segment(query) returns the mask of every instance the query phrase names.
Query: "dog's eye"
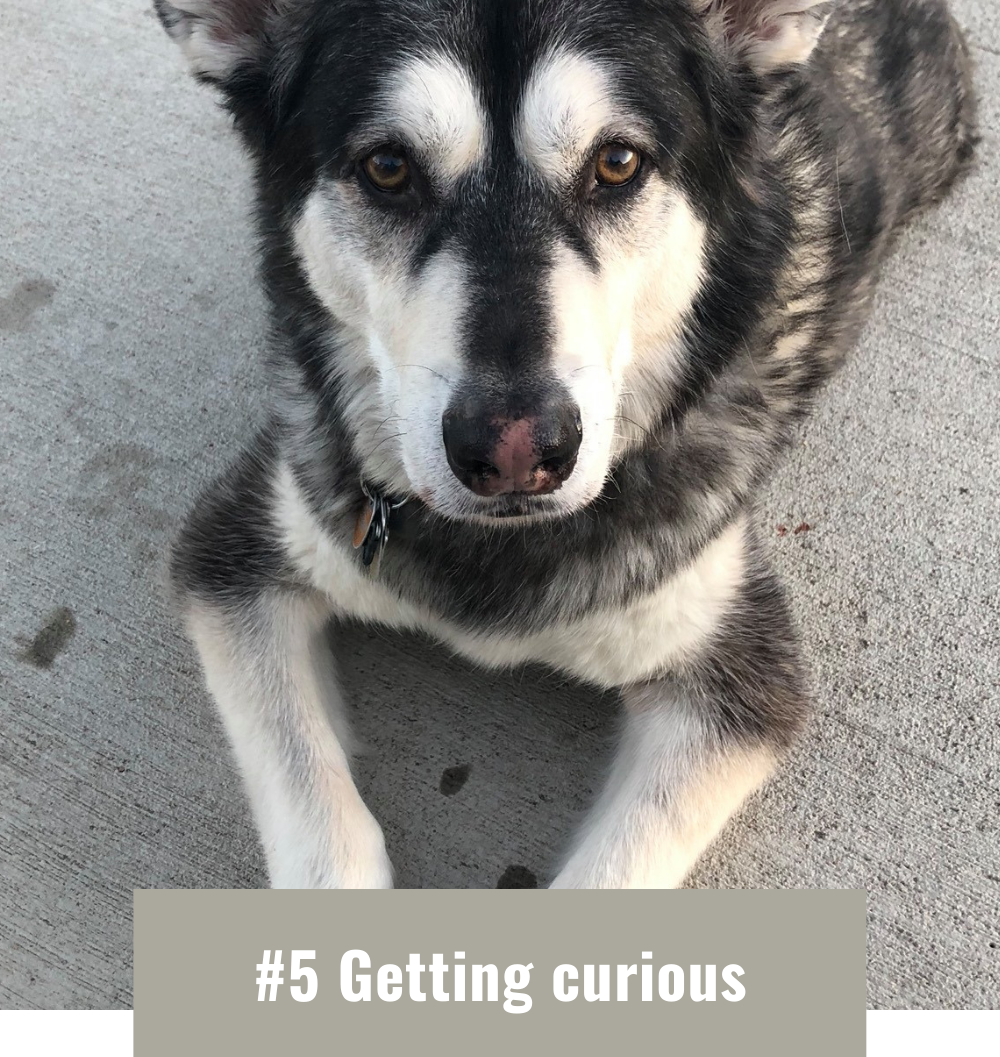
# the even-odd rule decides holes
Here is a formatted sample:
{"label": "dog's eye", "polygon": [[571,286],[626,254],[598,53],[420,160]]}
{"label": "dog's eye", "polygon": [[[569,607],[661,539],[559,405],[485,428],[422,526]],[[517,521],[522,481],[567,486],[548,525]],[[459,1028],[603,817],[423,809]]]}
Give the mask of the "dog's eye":
{"label": "dog's eye", "polygon": [[398,151],[386,148],[374,151],[366,157],[363,163],[364,173],[373,186],[381,191],[391,193],[401,193],[409,188],[411,180],[411,165],[406,155]]}
{"label": "dog's eye", "polygon": [[599,184],[616,187],[629,183],[637,174],[641,165],[641,159],[639,153],[623,143],[609,143],[600,148],[595,159],[595,177]]}

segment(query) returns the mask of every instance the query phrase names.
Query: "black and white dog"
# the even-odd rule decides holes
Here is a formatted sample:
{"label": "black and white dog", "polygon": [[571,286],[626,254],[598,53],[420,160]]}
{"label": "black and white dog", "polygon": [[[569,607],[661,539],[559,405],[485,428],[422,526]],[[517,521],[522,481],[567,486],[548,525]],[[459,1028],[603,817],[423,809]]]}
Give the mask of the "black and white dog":
{"label": "black and white dog", "polygon": [[155,0],[159,15],[200,79],[218,86],[255,165],[263,275],[271,308],[272,417],[251,446],[200,500],[178,542],[172,578],[245,779],[275,887],[388,887],[393,879],[381,832],[351,781],[348,734],[325,641],[330,620],[340,616],[424,631],[485,666],[539,661],[622,695],[625,729],[609,781],[553,883],[553,887],[676,887],[743,799],[773,772],[808,710],[797,641],[780,588],[762,553],[753,503],[798,419],[860,333],[879,266],[900,224],[945,192],[972,156],[975,134],[968,52],[942,0]]}

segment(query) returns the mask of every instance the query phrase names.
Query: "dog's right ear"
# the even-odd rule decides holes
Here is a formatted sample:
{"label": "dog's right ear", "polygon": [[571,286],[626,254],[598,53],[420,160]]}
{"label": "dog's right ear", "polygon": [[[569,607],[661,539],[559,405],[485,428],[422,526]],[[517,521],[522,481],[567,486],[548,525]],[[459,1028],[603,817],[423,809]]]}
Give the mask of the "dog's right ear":
{"label": "dog's right ear", "polygon": [[155,9],[168,34],[179,44],[189,63],[192,73],[201,80],[222,85],[242,67],[251,67],[260,60],[268,45],[270,23],[289,0],[153,0]]}

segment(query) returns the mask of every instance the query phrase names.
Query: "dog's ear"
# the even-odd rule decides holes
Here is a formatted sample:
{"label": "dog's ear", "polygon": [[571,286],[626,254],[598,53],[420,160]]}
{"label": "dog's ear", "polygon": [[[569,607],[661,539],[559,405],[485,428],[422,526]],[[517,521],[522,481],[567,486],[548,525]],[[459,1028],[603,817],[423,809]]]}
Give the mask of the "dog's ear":
{"label": "dog's ear", "polygon": [[266,49],[270,22],[288,4],[288,0],[153,0],[155,9],[168,34],[179,44],[190,65],[192,73],[201,80],[222,84],[242,67],[252,66]]}
{"label": "dog's ear", "polygon": [[838,0],[688,0],[696,12],[704,21],[711,37],[723,47],[726,52],[745,61],[760,74],[803,64],[809,59]]}

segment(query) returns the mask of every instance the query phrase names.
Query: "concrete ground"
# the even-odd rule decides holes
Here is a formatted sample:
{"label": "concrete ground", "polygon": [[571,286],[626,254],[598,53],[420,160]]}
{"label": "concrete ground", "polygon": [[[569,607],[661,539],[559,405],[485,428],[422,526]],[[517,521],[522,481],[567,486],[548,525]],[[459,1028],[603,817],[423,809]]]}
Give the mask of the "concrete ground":
{"label": "concrete ground", "polygon": [[[189,83],[174,52],[141,0],[0,0],[0,403],[4,465],[0,510],[0,1007],[122,1007],[131,1004],[131,889],[260,886],[265,880],[248,812],[193,658],[165,605],[161,582],[165,548],[195,492],[236,450],[260,412],[261,297],[254,283],[245,167],[209,94]],[[696,872],[694,886],[866,888],[870,894],[870,1003],[876,1007],[995,1007],[1000,1004],[1000,616],[1000,402],[998,398],[1000,203],[1000,14],[992,0],[955,0],[979,60],[985,137],[978,171],[953,199],[910,231],[887,271],[872,325],[852,364],[834,385],[762,505],[775,559],[792,591],[817,685],[818,717],[790,765],[742,814]],[[384,826],[402,886],[496,886],[513,865],[546,882],[565,835],[593,792],[614,730],[613,702],[541,672],[482,676],[423,644],[350,628],[338,645],[361,731],[372,747],[358,767],[362,790]],[[809,532],[777,534],[807,521]]]}

